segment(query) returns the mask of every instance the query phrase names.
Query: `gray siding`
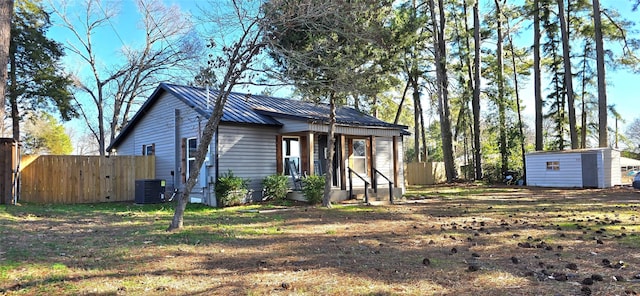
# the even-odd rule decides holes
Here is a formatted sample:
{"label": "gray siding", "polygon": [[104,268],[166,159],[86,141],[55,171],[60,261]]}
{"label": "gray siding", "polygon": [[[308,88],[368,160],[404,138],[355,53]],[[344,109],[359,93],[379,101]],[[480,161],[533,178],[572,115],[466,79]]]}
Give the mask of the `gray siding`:
{"label": "gray siding", "polygon": [[[337,134],[341,134],[357,136],[376,136],[383,137],[400,136],[401,130],[397,129],[374,127],[369,128],[365,127],[360,127],[346,126],[336,125],[335,132]],[[322,124],[310,123],[308,127],[310,131],[326,133],[328,132],[328,125]]]}
{"label": "gray siding", "polygon": [[[328,125],[320,123],[310,123],[307,119],[299,120],[288,118],[277,117],[276,119],[284,125],[279,132],[284,133],[305,132],[310,131],[324,133],[328,133]],[[337,125],[336,126],[335,134],[340,134],[360,136],[368,136],[370,135],[383,137],[400,136],[400,130],[398,129],[375,127],[370,128],[364,127],[356,127]]]}
{"label": "gray siding", "polygon": [[[527,184],[531,186],[564,187],[583,187],[582,174],[582,163],[581,158],[583,154],[597,154],[598,188],[607,188],[621,184],[620,159],[620,152],[609,148],[595,148],[591,149],[587,149],[567,151],[547,152],[537,152],[526,154],[527,178]],[[555,171],[546,169],[546,161],[560,161],[560,170]]]}
{"label": "gray siding", "polygon": [[[376,169],[393,182],[393,143],[392,138],[388,138],[376,137],[375,140],[376,153],[375,156],[375,163]],[[382,177],[376,174],[377,178],[378,187],[387,188],[384,186],[388,186],[388,182]]]}
{"label": "gray siding", "polygon": [[[175,98],[169,98],[170,95],[165,94],[150,108],[145,116],[138,123],[134,132],[129,135],[116,149],[117,155],[142,155],[142,145],[148,145],[155,144],[156,166],[156,178],[167,180],[167,187],[172,188],[174,186],[170,172],[176,169],[174,165],[175,157],[175,108],[188,107]],[[177,171],[175,176],[178,177]]]}
{"label": "gray siding", "polygon": [[[208,204],[214,205],[213,186],[209,186],[217,177],[216,173],[225,173],[231,169],[237,176],[250,179],[250,186],[254,191],[254,198],[259,197],[262,189],[262,180],[267,176],[276,173],[276,135],[283,133],[314,130],[319,129],[326,132],[326,125],[309,123],[305,120],[296,120],[288,118],[277,118],[285,125],[281,128],[277,127],[222,123],[216,135],[218,147],[210,145],[209,161],[205,163],[200,173],[201,178],[193,191],[193,198]],[[198,138],[206,122],[206,118],[169,92],[164,92],[146,111],[136,124],[135,128],[121,140],[114,153],[120,155],[142,155],[144,145],[155,145],[156,165],[156,178],[167,180],[167,190],[183,187],[182,176],[182,138]],[[392,136],[399,136],[400,131],[396,129],[351,127],[339,126],[336,132],[351,135],[376,135],[376,167],[389,178],[393,178],[392,146]],[[398,156],[401,182],[398,186],[404,188],[404,179],[402,165],[402,142],[398,141]],[[314,141],[314,153],[312,160],[318,159],[318,137],[316,133]],[[384,179],[380,178],[380,184],[384,184]],[[214,163],[217,158],[218,166]],[[216,143],[215,136],[212,143]]]}
{"label": "gray siding", "polygon": [[621,181],[620,156],[620,151],[615,150],[611,149],[604,150],[604,165],[605,171],[604,186],[605,188],[623,184]]}
{"label": "gray siding", "polygon": [[[559,153],[555,154],[549,153],[543,153],[539,154],[530,154],[526,156],[527,177],[527,185],[533,186],[554,187],[582,187],[582,171],[581,154],[577,153]],[[550,161],[559,161],[559,170],[547,170],[546,163]]]}
{"label": "gray siding", "polygon": [[[116,149],[117,155],[142,155],[142,145],[155,144],[156,166],[156,178],[166,180],[167,190],[169,191],[183,186],[181,171],[182,161],[182,138],[199,137],[199,127],[203,128],[207,121],[191,108],[169,93],[164,93],[142,118],[137,124],[135,130],[126,137]],[[203,182],[194,188],[194,193],[203,192],[202,184],[206,184],[206,180],[202,180]],[[208,176],[215,176],[214,166],[212,162],[208,168]],[[173,170],[174,176],[170,175]],[[178,125],[176,130],[176,121]]]}
{"label": "gray siding", "polygon": [[402,190],[403,195],[406,191],[405,185],[404,164],[404,150],[403,141],[404,141],[403,137],[398,137],[397,144],[397,150],[398,154],[397,159],[399,168],[399,174],[398,181],[399,183],[398,185]]}
{"label": "gray siding", "polygon": [[250,188],[254,190],[254,198],[259,197],[262,189],[262,181],[265,177],[276,173],[276,136],[278,133],[278,129],[265,127],[243,126],[238,126],[226,125],[219,128],[218,150],[219,156],[219,173],[222,174],[232,170],[234,175],[250,179]]}

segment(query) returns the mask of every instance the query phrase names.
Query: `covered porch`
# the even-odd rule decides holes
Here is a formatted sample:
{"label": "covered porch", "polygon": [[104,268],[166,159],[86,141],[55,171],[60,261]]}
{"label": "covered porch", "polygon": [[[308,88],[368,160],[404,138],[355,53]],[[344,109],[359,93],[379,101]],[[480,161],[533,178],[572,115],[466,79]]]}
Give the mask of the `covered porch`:
{"label": "covered porch", "polygon": [[[393,196],[399,198],[404,192],[404,177],[402,171],[402,135],[399,129],[360,127],[338,125],[335,132],[332,188],[332,196],[331,200],[336,202],[351,199],[360,199],[368,201],[390,201]],[[277,173],[289,176],[291,180],[291,189],[296,190],[301,189],[301,185],[296,183],[302,177],[310,175],[325,175],[327,168],[327,157],[329,152],[327,126],[322,124],[316,124],[310,123],[305,130],[287,130],[276,136],[276,153]]]}

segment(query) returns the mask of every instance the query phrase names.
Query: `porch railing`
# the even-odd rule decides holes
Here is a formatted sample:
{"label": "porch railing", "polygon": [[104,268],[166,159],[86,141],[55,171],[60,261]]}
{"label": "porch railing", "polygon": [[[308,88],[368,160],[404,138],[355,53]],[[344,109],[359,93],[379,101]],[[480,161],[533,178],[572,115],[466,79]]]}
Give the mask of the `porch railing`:
{"label": "porch railing", "polygon": [[377,193],[377,175],[378,175],[384,178],[388,182],[389,186],[389,200],[392,205],[393,203],[393,182],[387,177],[379,171],[377,169],[373,168],[374,172],[374,177],[372,181],[372,185],[375,193]]}
{"label": "porch railing", "polygon": [[364,193],[365,203],[369,204],[368,190],[369,182],[366,180],[356,172],[354,171],[349,167],[347,167],[349,180],[349,197],[353,197],[353,189],[352,174],[354,174],[365,183]]}

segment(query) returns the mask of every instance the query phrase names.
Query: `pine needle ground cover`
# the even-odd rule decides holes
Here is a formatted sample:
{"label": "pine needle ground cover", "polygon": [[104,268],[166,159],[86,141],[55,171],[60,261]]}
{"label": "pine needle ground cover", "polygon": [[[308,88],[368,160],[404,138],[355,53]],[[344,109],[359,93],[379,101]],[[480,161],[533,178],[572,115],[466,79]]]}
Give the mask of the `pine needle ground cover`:
{"label": "pine needle ground cover", "polygon": [[173,213],[171,205],[100,204],[43,206],[30,204],[0,208],[0,295],[365,295],[635,295],[640,292],[640,193],[628,188],[597,190],[509,188],[461,185],[411,188],[400,204],[384,206],[340,205],[328,209],[301,204],[282,206],[262,204],[221,209],[190,205],[185,216],[185,228],[178,232],[165,232]]}

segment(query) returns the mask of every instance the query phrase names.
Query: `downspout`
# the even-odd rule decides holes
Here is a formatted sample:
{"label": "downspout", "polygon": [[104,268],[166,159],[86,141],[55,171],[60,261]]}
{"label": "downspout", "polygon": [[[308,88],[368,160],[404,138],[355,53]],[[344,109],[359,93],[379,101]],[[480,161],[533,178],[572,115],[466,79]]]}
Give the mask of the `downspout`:
{"label": "downspout", "polygon": [[179,174],[181,166],[181,154],[179,126],[180,120],[180,110],[175,108],[174,113],[174,171],[171,172],[172,180],[172,185],[174,190],[179,187],[176,183],[177,180],[175,175]]}
{"label": "downspout", "polygon": [[219,127],[216,127],[216,129],[213,140],[214,144],[214,148],[212,149],[214,152],[214,156],[211,158],[216,161],[215,162],[214,176],[212,176],[212,182],[209,184],[213,184],[214,188],[210,189],[212,190],[212,195],[216,202],[216,206],[218,206],[217,202],[217,198],[215,195],[215,184],[219,175]]}

